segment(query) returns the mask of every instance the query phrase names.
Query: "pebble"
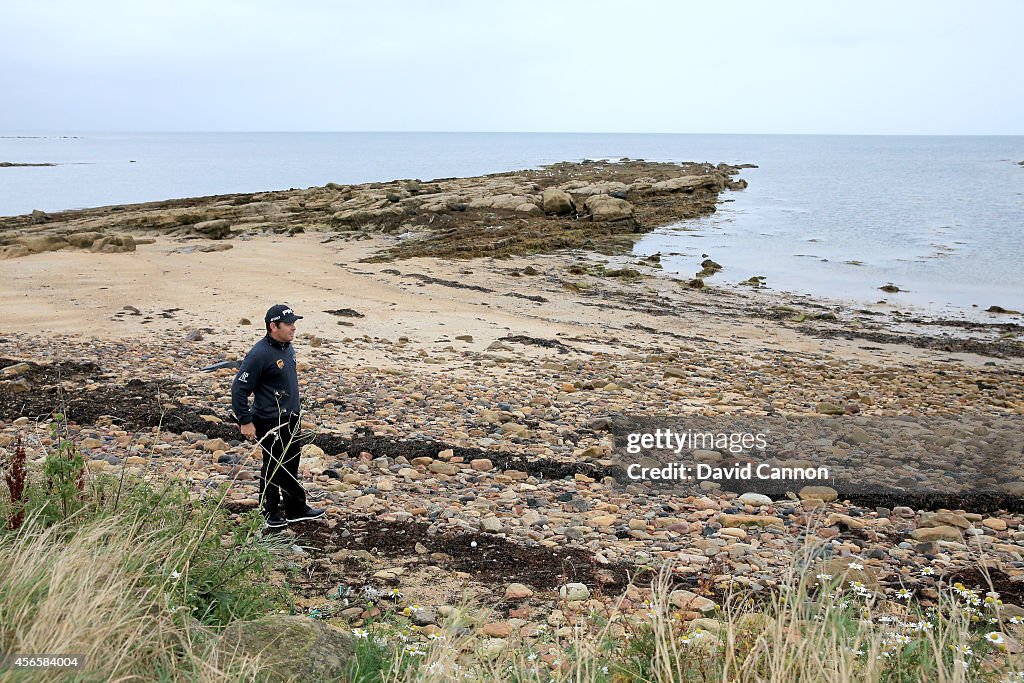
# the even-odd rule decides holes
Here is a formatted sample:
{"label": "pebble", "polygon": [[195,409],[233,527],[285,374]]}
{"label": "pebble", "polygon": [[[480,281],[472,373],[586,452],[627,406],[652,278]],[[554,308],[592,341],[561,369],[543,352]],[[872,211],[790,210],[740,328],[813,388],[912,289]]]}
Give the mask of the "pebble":
{"label": "pebble", "polygon": [[911,537],[916,540],[921,541],[934,541],[938,540],[955,541],[959,541],[962,539],[961,532],[958,528],[950,526],[939,525],[939,526],[919,528],[911,532]]}
{"label": "pebble", "polygon": [[981,521],[982,525],[995,531],[1005,531],[1008,527],[1007,523],[1003,520],[998,518],[986,518]]}
{"label": "pebble", "polygon": [[771,498],[762,494],[750,492],[741,495],[738,499],[742,504],[758,507],[772,505],[773,503]]}
{"label": "pebble", "polygon": [[801,488],[798,495],[801,500],[819,500],[827,503],[837,500],[838,496],[838,492],[833,488],[826,486],[818,486],[805,486]]}
{"label": "pebble", "polygon": [[507,587],[504,594],[505,599],[512,600],[523,600],[531,597],[534,595],[534,591],[526,585],[519,583],[510,583]]}
{"label": "pebble", "polygon": [[587,586],[582,583],[569,583],[559,587],[559,597],[568,602],[577,602],[589,599],[591,594]]}

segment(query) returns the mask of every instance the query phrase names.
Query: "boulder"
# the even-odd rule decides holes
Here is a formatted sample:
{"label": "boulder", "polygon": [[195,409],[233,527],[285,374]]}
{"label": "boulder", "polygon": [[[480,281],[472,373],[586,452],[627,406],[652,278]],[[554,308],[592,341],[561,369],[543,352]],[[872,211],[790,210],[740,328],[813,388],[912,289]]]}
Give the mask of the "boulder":
{"label": "boulder", "polygon": [[528,215],[543,215],[542,209],[536,204],[529,202],[525,202],[518,205],[514,210],[518,213]]}
{"label": "boulder", "polygon": [[225,219],[216,219],[197,223],[192,226],[193,230],[202,235],[211,239],[223,239],[231,235],[231,223]]}
{"label": "boulder", "polygon": [[114,235],[103,237],[93,242],[90,248],[91,252],[106,253],[132,252],[136,250],[136,244],[134,238],[130,235]]}
{"label": "boulder", "polygon": [[66,237],[67,242],[78,248],[89,248],[97,240],[103,237],[102,232],[84,231],[70,234]]}
{"label": "boulder", "polygon": [[667,180],[654,183],[651,189],[656,193],[691,192],[699,188],[706,187],[714,187],[718,181],[715,176],[701,175],[688,175],[674,178]]}
{"label": "boulder", "polygon": [[498,210],[513,211],[518,211],[520,207],[526,204],[530,204],[536,206],[530,197],[515,194],[505,193],[506,194],[491,195],[472,200],[469,204],[469,208],[490,208]]}
{"label": "boulder", "polygon": [[33,225],[47,222],[52,219],[48,214],[38,209],[34,209],[31,213],[30,220],[30,224],[34,224]]}
{"label": "boulder", "polygon": [[584,209],[594,222],[602,222],[621,221],[635,224],[635,218],[632,204],[625,200],[612,197],[606,194],[590,196],[584,204]]}
{"label": "boulder", "polygon": [[240,206],[236,210],[236,214],[242,217],[265,216],[270,216],[282,213],[283,209],[280,205],[274,202],[254,202]]}
{"label": "boulder", "polygon": [[27,247],[21,244],[0,246],[0,260],[4,260],[26,256],[32,253]]}
{"label": "boulder", "polygon": [[555,188],[549,188],[544,191],[542,195],[542,204],[544,213],[559,215],[572,213],[577,209],[570,194]]}
{"label": "boulder", "polygon": [[38,253],[58,250],[69,246],[68,242],[61,238],[51,235],[44,236],[22,237],[17,240],[18,243],[26,247],[32,253]]}
{"label": "boulder", "polygon": [[318,620],[297,616],[275,615],[253,621],[234,623],[227,627],[215,643],[215,650],[225,658],[245,656],[261,658],[261,675],[271,682],[341,680],[346,676],[355,648],[352,637],[342,630]]}
{"label": "boulder", "polygon": [[613,195],[613,193],[624,194],[628,192],[629,188],[626,184],[616,181],[608,181],[590,184],[587,184],[571,189],[571,192],[576,195],[586,196],[603,195]]}

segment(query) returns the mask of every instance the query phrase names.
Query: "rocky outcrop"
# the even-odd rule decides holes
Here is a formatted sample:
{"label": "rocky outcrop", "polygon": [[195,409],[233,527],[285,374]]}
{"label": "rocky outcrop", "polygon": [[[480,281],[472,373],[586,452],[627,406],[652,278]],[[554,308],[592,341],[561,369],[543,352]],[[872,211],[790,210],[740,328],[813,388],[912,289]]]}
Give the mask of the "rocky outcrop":
{"label": "rocky outcrop", "polygon": [[67,242],[76,247],[82,249],[91,247],[94,242],[103,237],[102,233],[93,231],[85,231],[69,234],[66,238]]}
{"label": "rocky outcrop", "polygon": [[658,193],[691,192],[698,189],[704,188],[713,189],[723,184],[723,180],[719,177],[715,175],[689,175],[674,178],[654,183],[651,187],[653,192]]}
{"label": "rocky outcrop", "polygon": [[132,235],[111,235],[100,238],[93,242],[90,248],[91,252],[104,253],[109,253],[132,252],[136,250],[136,241]]}
{"label": "rocky outcrop", "polygon": [[230,236],[231,232],[231,221],[224,219],[215,219],[196,223],[191,228],[197,233],[206,238],[219,240]]}
{"label": "rocky outcrop", "polygon": [[529,215],[539,215],[543,213],[534,197],[512,194],[502,194],[491,196],[487,196],[472,200],[468,205],[468,208],[477,209],[487,208],[502,211],[509,211]]}
{"label": "rocky outcrop", "polygon": [[13,258],[17,258],[28,255],[32,253],[28,248],[20,244],[15,244],[11,245],[0,246],[0,260],[4,260]]}
{"label": "rocky outcrop", "polygon": [[594,183],[586,183],[582,181],[578,181],[568,183],[562,187],[575,196],[585,197],[604,194],[611,195],[618,193],[625,194],[629,188],[625,183],[618,181],[613,181]]}
{"label": "rocky outcrop", "polygon": [[142,237],[160,234],[191,241],[198,237],[224,243],[236,236],[316,231],[400,234],[404,237],[375,259],[429,256],[466,258],[578,248],[595,249],[609,254],[629,251],[639,231],[712,213],[723,189],[741,187],[736,168],[724,165],[660,163],[623,160],[616,162],[559,163],[548,167],[476,177],[342,185],[333,183],[309,189],[172,200],[142,204],[0,218],[0,258],[20,257],[46,249],[90,249],[98,252],[131,251]]}
{"label": "rocky outcrop", "polygon": [[59,236],[51,235],[46,235],[42,236],[21,237],[16,242],[26,247],[30,253],[38,253],[63,249],[70,246],[68,242]]}

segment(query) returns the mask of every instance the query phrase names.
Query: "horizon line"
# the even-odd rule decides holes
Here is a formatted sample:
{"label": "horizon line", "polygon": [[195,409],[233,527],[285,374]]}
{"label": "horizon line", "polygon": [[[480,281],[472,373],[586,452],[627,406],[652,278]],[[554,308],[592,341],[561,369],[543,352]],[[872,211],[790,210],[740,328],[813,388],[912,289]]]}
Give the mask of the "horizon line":
{"label": "horizon line", "polygon": [[660,136],[664,135],[695,136],[747,136],[812,137],[1024,137],[1024,133],[829,133],[755,132],[655,132],[621,131],[495,131],[475,130],[454,131],[410,130],[241,130],[211,129],[203,130],[81,129],[71,130],[9,129],[0,131],[0,139],[7,138],[42,136],[66,136],[78,134],[385,134],[436,135],[627,135]]}

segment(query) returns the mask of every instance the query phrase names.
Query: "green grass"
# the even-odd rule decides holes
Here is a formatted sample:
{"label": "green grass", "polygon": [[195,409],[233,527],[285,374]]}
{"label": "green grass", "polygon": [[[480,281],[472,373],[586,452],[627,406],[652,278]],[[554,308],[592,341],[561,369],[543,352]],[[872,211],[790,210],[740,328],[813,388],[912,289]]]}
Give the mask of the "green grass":
{"label": "green grass", "polygon": [[[260,536],[261,521],[256,513],[233,521],[215,500],[195,501],[181,484],[154,486],[143,482],[90,476],[80,490],[73,486],[73,500],[61,500],[60,486],[52,481],[54,467],[44,468],[42,476],[30,482],[24,507],[25,519],[19,529],[0,531],[0,652],[76,654],[85,655],[86,669],[73,673],[52,671],[31,680],[245,681],[257,679],[257,663],[243,657],[227,660],[208,647],[219,628],[235,620],[254,618],[289,606],[286,590],[268,587],[266,578],[282,548]],[[0,512],[6,520],[12,501],[0,499]],[[72,482],[78,474],[68,470]]]}

